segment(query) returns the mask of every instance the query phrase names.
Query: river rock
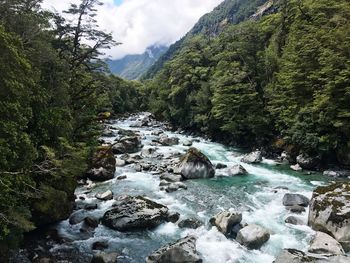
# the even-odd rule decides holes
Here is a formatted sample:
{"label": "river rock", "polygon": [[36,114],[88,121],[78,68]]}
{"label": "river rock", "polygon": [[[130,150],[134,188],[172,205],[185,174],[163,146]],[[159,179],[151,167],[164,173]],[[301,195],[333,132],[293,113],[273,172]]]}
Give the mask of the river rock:
{"label": "river rock", "polygon": [[119,254],[114,252],[110,253],[99,251],[93,257],[91,263],[117,263],[117,260],[119,256]]}
{"label": "river rock", "polygon": [[112,148],[114,154],[137,153],[136,152],[140,151],[141,147],[141,141],[139,137],[137,136],[133,136],[131,137],[125,137],[119,140]]}
{"label": "river rock", "polygon": [[116,166],[118,167],[122,167],[126,165],[126,161],[121,159],[116,159]]}
{"label": "river rock", "polygon": [[103,201],[107,201],[113,199],[113,192],[109,190],[101,193],[98,193],[94,196],[98,199]]}
{"label": "river rock", "polygon": [[269,240],[270,236],[269,232],[260,226],[255,224],[251,224],[241,229],[238,233],[236,239],[240,244],[245,246],[250,249],[258,249],[265,243]]}
{"label": "river rock", "polygon": [[193,142],[192,144],[192,141],[188,140],[184,140],[183,142],[183,146],[187,146],[188,147],[192,146]]}
{"label": "river rock", "polygon": [[309,155],[305,154],[301,154],[296,157],[297,164],[299,164],[301,168],[311,170],[316,169],[319,164],[320,160],[318,158],[314,157],[310,157]]}
{"label": "river rock", "polygon": [[108,248],[109,246],[107,241],[103,240],[99,241],[95,241],[92,245],[92,250],[103,250]]}
{"label": "river rock", "polygon": [[156,154],[157,148],[151,147],[145,147],[147,148],[143,148],[141,152],[141,155],[144,157],[154,157],[155,152]]}
{"label": "river rock", "polygon": [[294,164],[296,165],[291,165],[290,168],[295,171],[302,171],[303,170],[301,166],[298,164]]}
{"label": "river rock", "polygon": [[307,207],[309,204],[309,199],[306,197],[300,194],[296,194],[286,193],[283,198],[283,205],[286,206],[300,206]]}
{"label": "river rock", "polygon": [[75,225],[83,221],[87,215],[86,211],[82,210],[78,210],[71,214],[69,218],[69,222],[71,225]]}
{"label": "river rock", "polygon": [[344,170],[326,170],[328,171],[324,171],[323,174],[325,176],[339,178],[345,178],[350,177],[350,171]]}
{"label": "river rock", "polygon": [[120,231],[130,231],[140,229],[147,229],[156,227],[168,219],[168,208],[165,206],[157,203],[141,196],[134,197],[126,196],[114,204],[114,208],[110,210],[105,213],[102,219],[102,224],[113,229]]}
{"label": "river rock", "polygon": [[214,217],[210,219],[210,223],[218,228],[218,230],[224,234],[225,235],[230,235],[234,226],[238,224],[242,221],[242,215],[243,214],[234,212],[225,211],[218,214]]}
{"label": "river rock", "polygon": [[165,135],[159,138],[159,143],[164,146],[171,146],[178,145],[179,143],[179,139],[175,137],[169,137]]}
{"label": "river rock", "polygon": [[199,256],[196,250],[196,238],[191,236],[184,238],[179,240],[172,244],[163,247],[154,252],[146,258],[146,263],[185,263],[183,262],[190,263],[201,263],[202,261]]}
{"label": "river rock", "polygon": [[85,210],[94,210],[98,208],[98,205],[96,203],[92,203],[90,204],[86,204],[84,207]]}
{"label": "river rock", "polygon": [[169,214],[167,220],[169,222],[175,223],[179,220],[180,216],[181,215],[177,212],[172,212],[170,213]]}
{"label": "river rock", "polygon": [[316,232],[315,236],[313,238],[310,243],[310,247],[308,248],[308,252],[316,254],[336,255],[340,255],[345,253],[342,247],[338,241],[337,241],[332,237],[325,233],[321,232]]}
{"label": "river rock", "polygon": [[235,165],[233,166],[228,168],[228,176],[232,177],[242,175],[247,175],[248,173],[247,171],[243,166],[239,165]]}
{"label": "river rock", "polygon": [[201,152],[195,148],[190,148],[185,155],[181,157],[180,162],[177,167],[176,170],[186,179],[191,179],[210,178],[214,177],[215,173],[215,170],[212,164],[208,158]]}
{"label": "river rock", "polygon": [[85,223],[88,227],[95,228],[98,226],[99,222],[99,220],[93,217],[89,216],[85,217],[84,221],[84,225]]}
{"label": "river rock", "polygon": [[243,158],[241,160],[242,162],[247,163],[253,164],[256,163],[260,163],[262,160],[262,152],[260,151],[255,151],[253,152],[252,152],[243,156]]}
{"label": "river rock", "polygon": [[327,186],[318,187],[314,190],[310,205],[308,223],[314,230],[329,233],[340,243],[346,252],[350,252],[350,182],[340,182]]}
{"label": "river rock", "polygon": [[284,249],[280,255],[275,259],[274,263],[348,263],[350,259],[349,257],[342,255],[329,256],[329,257],[313,255],[314,254],[307,254],[301,251],[294,249]]}
{"label": "river rock", "polygon": [[297,217],[293,216],[289,216],[285,219],[285,223],[291,224],[294,225],[304,225],[304,224],[303,220]]}
{"label": "river rock", "polygon": [[170,182],[178,182],[182,181],[182,176],[177,174],[165,173],[160,176],[161,181],[162,180],[164,180]]}
{"label": "river rock", "polygon": [[217,163],[215,167],[217,169],[222,169],[227,168],[227,165],[226,164],[218,163]]}
{"label": "river rock", "polygon": [[184,183],[180,182],[176,182],[174,183],[170,183],[165,189],[165,191],[169,193],[174,192],[180,189],[187,189],[187,187]]}
{"label": "river rock", "polygon": [[87,177],[95,181],[104,181],[112,179],[114,175],[116,168],[116,161],[113,154],[112,150],[110,146],[102,146],[98,148],[97,149],[93,156],[91,160],[90,167],[91,167],[89,171],[87,173]]}
{"label": "river rock", "polygon": [[185,219],[179,222],[178,225],[181,228],[185,228],[196,229],[202,226],[203,224],[204,223],[199,220],[194,218],[188,218],[190,219]]}
{"label": "river rock", "polygon": [[306,211],[307,210],[303,207],[298,205],[295,205],[291,206],[285,206],[285,208],[293,213],[299,213],[299,214]]}

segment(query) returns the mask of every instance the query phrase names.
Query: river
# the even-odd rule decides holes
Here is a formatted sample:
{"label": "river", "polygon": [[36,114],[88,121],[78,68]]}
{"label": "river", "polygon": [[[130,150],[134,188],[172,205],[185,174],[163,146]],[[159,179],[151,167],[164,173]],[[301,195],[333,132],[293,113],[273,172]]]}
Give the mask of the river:
{"label": "river", "polygon": [[[160,176],[152,172],[137,172],[134,165],[118,167],[114,179],[102,183],[98,183],[88,186],[80,186],[76,189],[77,203],[96,203],[95,193],[111,190],[115,196],[122,195],[143,195],[155,201],[168,206],[171,211],[179,212],[182,218],[196,218],[205,223],[202,227],[195,229],[182,229],[173,223],[165,223],[152,230],[124,233],[110,229],[100,224],[91,236],[87,237],[79,231],[80,225],[70,225],[67,219],[56,225],[60,235],[73,241],[73,245],[87,253],[91,253],[91,246],[94,242],[103,240],[107,241],[109,246],[106,251],[117,251],[122,254],[117,262],[144,262],[146,257],[153,251],[166,244],[174,241],[189,234],[197,237],[196,247],[204,262],[211,263],[268,263],[273,261],[283,248],[293,248],[305,251],[314,230],[306,226],[308,211],[296,216],[304,221],[306,225],[291,225],[284,222],[285,218],[292,213],[286,210],[282,203],[282,199],[285,193],[298,193],[311,198],[313,189],[317,186],[326,184],[326,178],[319,174],[308,175],[302,172],[294,172],[286,165],[279,164],[272,160],[264,159],[261,164],[253,165],[240,162],[243,152],[239,149],[232,148],[198,137],[193,137],[165,130],[166,135],[179,137],[180,141],[179,145],[173,146],[157,146],[157,153],[163,154],[165,158],[175,152],[185,153],[189,147],[183,146],[183,141],[192,140],[195,147],[207,155],[213,164],[221,163],[228,165],[240,164],[249,172],[249,176],[242,176],[228,177],[225,173],[225,169],[217,170],[215,178],[209,179],[189,180],[184,182],[189,189],[168,193],[159,189]],[[231,209],[241,212],[243,216],[243,222],[258,224],[269,230],[271,236],[268,242],[259,250],[249,250],[239,244],[234,240],[228,239],[215,228],[209,224],[209,219],[220,211]],[[137,116],[113,122],[111,127],[137,131],[142,135],[142,144],[146,147],[152,144],[152,140],[157,136],[151,134],[158,128],[152,127],[133,127],[142,114]],[[114,200],[99,202],[98,209],[88,212],[91,216],[100,217],[112,206]],[[148,162],[158,162],[162,161],[155,158],[147,158]],[[116,180],[119,175],[127,175],[125,180]],[[112,143],[115,138],[103,138]],[[287,190],[280,187],[287,187]]]}

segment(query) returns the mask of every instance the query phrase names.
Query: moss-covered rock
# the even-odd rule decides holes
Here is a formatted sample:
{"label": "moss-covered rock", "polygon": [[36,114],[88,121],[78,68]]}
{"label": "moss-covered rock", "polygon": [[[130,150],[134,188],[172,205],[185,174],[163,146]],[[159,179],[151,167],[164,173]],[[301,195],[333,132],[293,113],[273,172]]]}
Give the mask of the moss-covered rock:
{"label": "moss-covered rock", "polygon": [[39,226],[56,222],[63,220],[69,217],[74,205],[74,197],[73,192],[70,196],[66,191],[58,190],[50,186],[45,185],[41,185],[39,189],[40,191],[40,198],[34,201],[31,208],[32,210],[32,220],[36,226]]}
{"label": "moss-covered rock", "polygon": [[315,189],[310,204],[308,223],[314,230],[321,231],[329,234],[335,238],[343,247],[346,252],[350,252],[350,182],[339,182],[331,185],[319,187]]}
{"label": "moss-covered rock", "polygon": [[89,172],[88,170],[87,175],[91,180],[102,181],[108,180],[113,178],[116,168],[116,160],[113,153],[112,148],[109,146],[101,146],[96,149],[96,150],[91,159]]}

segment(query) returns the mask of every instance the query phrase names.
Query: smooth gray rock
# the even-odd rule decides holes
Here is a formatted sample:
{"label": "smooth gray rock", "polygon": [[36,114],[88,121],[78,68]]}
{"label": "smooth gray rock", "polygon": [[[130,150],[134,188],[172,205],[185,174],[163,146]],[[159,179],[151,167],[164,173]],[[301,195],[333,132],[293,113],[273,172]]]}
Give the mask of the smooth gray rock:
{"label": "smooth gray rock", "polygon": [[236,239],[240,244],[245,246],[250,249],[258,249],[265,243],[269,240],[270,236],[269,232],[260,226],[255,224],[251,224],[241,229],[238,233]]}
{"label": "smooth gray rock", "polygon": [[109,190],[101,193],[98,193],[94,196],[98,199],[103,201],[107,201],[113,199],[113,192]]}
{"label": "smooth gray rock", "polygon": [[273,263],[348,263],[350,262],[350,258],[346,256],[342,255],[328,256],[330,257],[324,256],[318,256],[314,254],[308,254],[298,250],[294,249],[284,249],[280,254],[275,260]]}
{"label": "smooth gray rock", "polygon": [[310,201],[309,200],[308,198],[300,194],[296,194],[286,193],[283,198],[283,205],[286,206],[301,206],[306,207],[308,206]]}
{"label": "smooth gray rock", "polygon": [[331,234],[342,246],[345,252],[350,252],[350,182],[340,182],[327,186],[318,187],[314,190],[310,205],[308,223],[314,230]]}
{"label": "smooth gray rock", "polygon": [[285,223],[291,224],[294,225],[304,225],[305,223],[300,218],[293,216],[289,216],[285,219]]}
{"label": "smooth gray rock", "polygon": [[215,173],[215,169],[210,161],[205,155],[195,148],[190,148],[185,155],[181,157],[180,162],[175,170],[179,173],[186,179],[191,179],[210,178],[214,177]]}
{"label": "smooth gray rock", "polygon": [[182,176],[177,174],[164,173],[166,174],[162,174],[160,177],[161,180],[165,180],[169,182],[178,182],[182,181]]}
{"label": "smooth gray rock", "polygon": [[232,177],[242,175],[247,175],[248,173],[247,171],[243,166],[239,165],[235,165],[233,166],[228,168],[228,176]]}
{"label": "smooth gray rock", "polygon": [[201,263],[202,261],[199,256],[196,250],[196,238],[194,237],[190,236],[179,240],[172,244],[167,245],[155,251],[150,255],[146,259],[146,263]]}
{"label": "smooth gray rock", "polygon": [[327,234],[322,232],[317,231],[310,243],[310,247],[308,248],[308,252],[317,254],[334,255],[340,255],[344,254],[344,251],[340,243],[334,239],[334,238]]}
{"label": "smooth gray rock", "polygon": [[110,228],[120,231],[129,231],[141,229],[147,229],[156,227],[168,219],[168,208],[165,206],[157,203],[141,196],[136,197],[126,196],[114,204],[114,208],[110,210],[105,213],[101,220],[102,224]]}
{"label": "smooth gray rock", "polygon": [[240,223],[242,220],[242,215],[243,214],[234,212],[225,211],[218,214],[214,217],[210,219],[210,223],[218,228],[218,230],[224,234],[225,235],[230,235],[235,225]]}
{"label": "smooth gray rock", "polygon": [[242,162],[247,163],[253,164],[256,163],[260,163],[262,160],[262,152],[260,151],[255,151],[253,152],[252,152],[243,156],[243,158],[241,160]]}
{"label": "smooth gray rock", "polygon": [[179,143],[179,139],[175,137],[169,137],[165,135],[163,136],[161,136],[159,140],[159,143],[164,146],[171,146],[178,145]]}

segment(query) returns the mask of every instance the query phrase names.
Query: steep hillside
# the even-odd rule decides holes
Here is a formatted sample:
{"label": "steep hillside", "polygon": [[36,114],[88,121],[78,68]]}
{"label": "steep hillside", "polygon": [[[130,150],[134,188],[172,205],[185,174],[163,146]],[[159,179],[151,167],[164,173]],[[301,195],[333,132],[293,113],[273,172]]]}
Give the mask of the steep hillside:
{"label": "steep hillside", "polygon": [[159,58],[168,48],[164,46],[152,46],[146,50],[143,54],[133,55],[128,55],[121,59],[115,60],[107,60],[107,63],[112,73],[124,78],[131,80],[135,80],[140,78],[140,76],[144,74]]}
{"label": "steep hillside", "polygon": [[142,77],[144,79],[149,79],[156,75],[159,70],[163,67],[165,63],[175,56],[183,47],[184,42],[199,34],[203,34],[209,37],[215,36],[223,30],[227,25],[232,24],[236,24],[250,17],[256,13],[259,7],[271,1],[263,0],[253,0],[249,1],[245,0],[226,0],[223,2],[211,12],[203,16],[195,25],[190,32],[189,32],[181,39],[169,47],[168,51],[163,54],[154,64]]}
{"label": "steep hillside", "polygon": [[228,140],[232,143],[252,147],[268,147],[273,153],[285,151],[290,155],[289,159],[295,161],[298,154],[315,157],[309,160],[312,166],[333,162],[345,166],[350,166],[350,92],[349,88],[350,70],[349,42],[350,36],[350,3],[345,0],[281,0],[279,1],[268,1],[256,8],[256,12],[248,19],[238,24],[227,26],[216,38],[209,38],[203,34],[187,37],[180,48],[147,85],[149,102],[144,101],[156,115],[171,121],[173,125],[196,131],[200,130],[214,138]]}

